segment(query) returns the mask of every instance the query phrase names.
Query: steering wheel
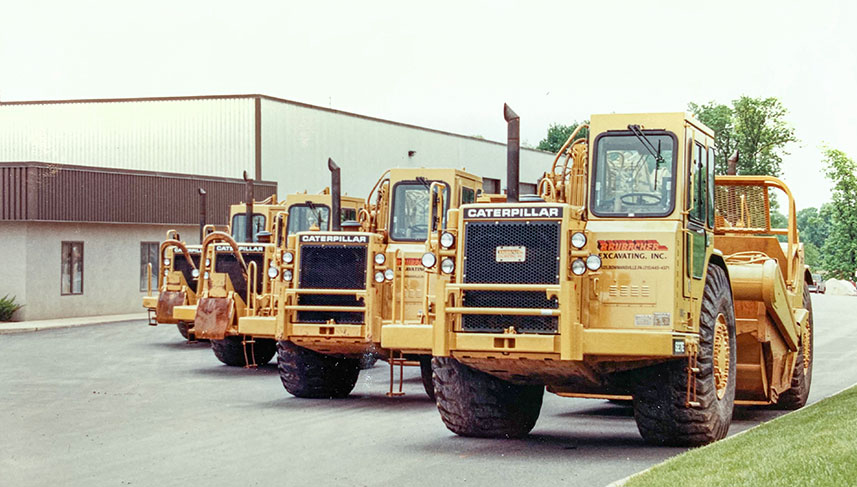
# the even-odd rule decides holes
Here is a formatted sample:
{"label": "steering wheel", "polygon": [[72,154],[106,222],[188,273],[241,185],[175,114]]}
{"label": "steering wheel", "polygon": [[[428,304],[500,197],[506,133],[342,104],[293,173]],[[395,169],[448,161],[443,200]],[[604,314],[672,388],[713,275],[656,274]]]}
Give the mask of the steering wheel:
{"label": "steering wheel", "polygon": [[631,206],[653,206],[661,203],[663,199],[662,195],[656,193],[634,192],[624,194],[620,198],[620,200],[623,204]]}
{"label": "steering wheel", "polygon": [[412,235],[427,233],[428,225],[426,224],[416,224],[410,226],[409,229],[410,230]]}

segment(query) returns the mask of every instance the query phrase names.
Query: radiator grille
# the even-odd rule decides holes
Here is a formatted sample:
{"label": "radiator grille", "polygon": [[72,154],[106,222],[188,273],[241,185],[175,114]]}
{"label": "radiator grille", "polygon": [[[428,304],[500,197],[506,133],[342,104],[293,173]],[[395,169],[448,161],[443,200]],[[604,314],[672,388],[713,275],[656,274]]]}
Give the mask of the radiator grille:
{"label": "radiator grille", "polygon": [[[366,289],[367,263],[367,247],[350,245],[302,245],[301,250],[299,277],[299,287],[306,289]],[[364,312],[354,312],[298,311],[297,321],[307,323],[327,323],[330,319],[336,323],[355,324],[364,323]],[[363,299],[352,295],[298,295],[298,305],[358,307],[365,305]]]}
{"label": "radiator grille", "polygon": [[[215,272],[227,273],[235,291],[243,301],[247,296],[247,281],[245,278],[240,264],[232,252],[216,253]],[[265,271],[264,265],[264,254],[260,253],[243,253],[242,256],[245,263],[249,266],[250,262],[256,262],[256,293],[262,293],[263,276]]]}
{"label": "radiator grille", "polygon": [[[560,221],[501,221],[497,222],[465,222],[465,254],[463,279],[465,283],[531,284],[555,284],[559,283]],[[558,332],[558,318],[553,316],[507,316],[487,315],[462,315],[462,330],[473,332],[500,332],[512,325],[518,333],[535,333],[550,334]],[[547,299],[544,292],[534,291],[464,291],[462,306],[469,307],[547,309],[558,309],[556,298]],[[521,247],[525,248],[523,262],[497,262],[497,247]]]}
{"label": "radiator grille", "polygon": [[[173,270],[179,271],[182,273],[185,280],[191,288],[195,289],[196,281],[192,274],[192,268],[188,263],[184,256],[183,252],[177,252],[174,253],[173,260]],[[197,269],[199,268],[200,254],[190,254],[190,257]]]}

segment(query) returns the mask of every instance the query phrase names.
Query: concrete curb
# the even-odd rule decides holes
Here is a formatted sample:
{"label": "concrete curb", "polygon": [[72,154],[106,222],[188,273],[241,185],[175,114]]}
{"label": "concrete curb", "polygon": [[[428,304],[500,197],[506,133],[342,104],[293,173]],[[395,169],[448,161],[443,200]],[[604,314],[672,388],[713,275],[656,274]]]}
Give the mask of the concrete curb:
{"label": "concrete curb", "polygon": [[618,480],[604,487],[622,487],[632,478],[646,473],[655,468],[690,451],[695,450],[700,448],[704,448],[724,442],[729,441],[746,433],[754,430],[764,425],[778,420],[782,418],[795,413],[829,398],[837,395],[857,385],[857,382],[827,396],[820,398],[816,401],[807,405],[800,409],[794,410],[776,417],[768,421],[762,422],[742,431],[718,441],[702,447],[688,449],[687,451],[671,457],[657,464]]}
{"label": "concrete curb", "polygon": [[116,323],[131,321],[147,320],[147,313],[132,313],[134,314],[112,315],[68,318],[49,320],[42,320],[19,322],[10,322],[0,323],[0,335],[5,334],[24,333],[48,330]]}

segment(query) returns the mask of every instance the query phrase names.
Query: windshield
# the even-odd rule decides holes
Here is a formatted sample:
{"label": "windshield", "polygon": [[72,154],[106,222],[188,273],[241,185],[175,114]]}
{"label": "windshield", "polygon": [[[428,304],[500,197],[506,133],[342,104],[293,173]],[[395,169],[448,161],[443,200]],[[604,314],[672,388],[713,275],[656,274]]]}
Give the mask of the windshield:
{"label": "windshield", "polygon": [[330,210],[328,206],[324,205],[316,204],[311,207],[307,204],[296,204],[289,207],[288,214],[288,225],[287,229],[289,236],[298,232],[308,231],[312,226],[316,226],[321,230],[329,230],[328,222]]}
{"label": "windshield", "polygon": [[[419,182],[401,182],[396,184],[393,193],[391,230],[390,234],[391,240],[406,241],[426,241],[428,234],[428,213],[430,204],[428,187],[432,181],[427,181],[426,185]],[[448,198],[444,203],[445,209],[449,207]]]}
{"label": "windshield", "polygon": [[[593,171],[593,189],[591,199],[591,209],[596,216],[620,216],[624,217],[647,216],[665,216],[671,213],[674,206],[675,139],[671,134],[661,131],[656,132],[644,131],[645,137],[654,149],[654,154],[638,137],[631,133],[623,133],[603,135],[597,139]],[[663,162],[658,164],[657,159],[658,149]]]}
{"label": "windshield", "polygon": [[[231,226],[231,234],[233,239],[237,242],[246,242],[246,214],[243,213],[233,215]],[[253,242],[257,242],[258,240],[256,236],[258,232],[265,230],[265,216],[254,212],[252,220],[253,226],[252,228]]]}

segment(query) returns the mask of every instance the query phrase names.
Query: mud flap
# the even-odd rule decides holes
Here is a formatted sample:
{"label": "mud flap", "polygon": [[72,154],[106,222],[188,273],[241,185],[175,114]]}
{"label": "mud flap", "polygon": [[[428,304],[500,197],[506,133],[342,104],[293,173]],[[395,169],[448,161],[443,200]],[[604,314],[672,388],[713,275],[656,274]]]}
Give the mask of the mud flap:
{"label": "mud flap", "polygon": [[222,340],[226,337],[226,330],[232,322],[234,317],[234,304],[232,299],[226,298],[210,298],[203,298],[199,301],[193,328],[194,334],[197,339]]}
{"label": "mud flap", "polygon": [[177,322],[173,316],[173,310],[175,306],[180,306],[186,304],[186,293],[182,291],[166,291],[159,294],[156,311],[156,320],[160,323],[168,323],[172,324]]}

